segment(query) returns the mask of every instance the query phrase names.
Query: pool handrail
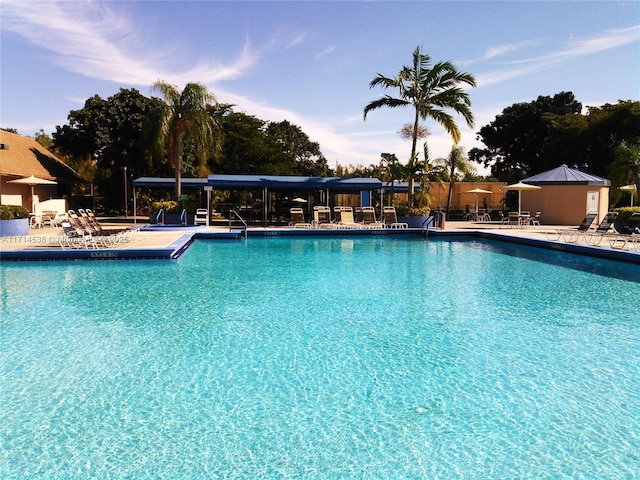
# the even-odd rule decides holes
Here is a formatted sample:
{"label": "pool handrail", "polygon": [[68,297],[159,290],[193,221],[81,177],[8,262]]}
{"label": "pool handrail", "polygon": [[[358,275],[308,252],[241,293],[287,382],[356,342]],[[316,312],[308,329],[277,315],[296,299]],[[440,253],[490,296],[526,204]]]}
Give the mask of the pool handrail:
{"label": "pool handrail", "polygon": [[[160,208],[156,216],[156,224],[164,224],[164,208]],[[161,218],[161,222],[160,220]]]}
{"label": "pool handrail", "polygon": [[244,228],[244,234],[245,240],[248,236],[248,226],[246,222],[245,221],[236,210],[232,209],[229,212],[229,229],[231,232],[232,228],[232,215],[235,215],[239,221],[243,224]]}

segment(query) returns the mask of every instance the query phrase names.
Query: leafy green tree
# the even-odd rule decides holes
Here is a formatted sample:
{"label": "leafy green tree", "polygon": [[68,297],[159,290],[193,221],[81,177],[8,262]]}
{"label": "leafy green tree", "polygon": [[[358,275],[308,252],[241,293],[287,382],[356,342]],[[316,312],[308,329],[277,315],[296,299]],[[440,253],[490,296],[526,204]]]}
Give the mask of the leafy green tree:
{"label": "leafy green tree", "polygon": [[436,163],[444,167],[443,176],[449,184],[449,188],[447,202],[446,211],[447,215],[449,213],[454,186],[456,182],[462,180],[466,177],[474,174],[474,169],[468,158],[465,155],[464,148],[458,145],[454,145],[446,159],[440,159],[436,160]]}
{"label": "leafy green tree", "polygon": [[306,134],[297,126],[285,120],[281,122],[270,122],[267,126],[265,133],[267,136],[272,137],[281,148],[283,153],[289,157],[292,164],[295,168],[295,174],[309,176],[327,176],[329,170],[326,158],[321,154],[320,145],[316,142],[312,142]]}
{"label": "leafy green tree", "polygon": [[630,141],[623,140],[614,150],[615,160],[612,164],[610,170],[614,182],[621,186],[630,183],[635,184],[636,188],[636,192],[640,192],[640,137],[637,137]]}
{"label": "leafy green tree", "polygon": [[130,176],[154,175],[158,173],[145,161],[144,126],[148,119],[158,108],[160,101],[143,96],[135,89],[120,89],[120,91],[105,100],[96,95],[86,100],[83,108],[71,111],[68,116],[68,124],[56,127],[56,131],[52,135],[51,147],[56,154],[64,157],[68,164],[86,178],[92,181],[95,187],[95,193],[102,196],[105,208],[115,210],[122,208],[124,201],[122,195],[112,195],[114,191],[120,192],[123,184],[124,166]]}
{"label": "leafy green tree", "polygon": [[[187,83],[182,91],[175,86],[163,81],[159,81],[152,85],[154,89],[160,91],[165,102],[157,131],[157,141],[167,145],[167,153],[169,164],[173,167],[175,174],[175,191],[178,198],[181,193],[181,183],[183,142],[187,142],[196,148],[194,152],[199,165],[205,165],[209,155],[214,152],[218,138],[218,127],[214,117],[209,114],[208,106],[216,102],[215,96],[203,85],[198,83]],[[207,174],[202,168],[200,174]]]}
{"label": "leafy green tree", "polygon": [[[451,62],[447,61],[432,64],[430,56],[422,53],[418,46],[413,53],[413,61],[411,66],[404,66],[395,77],[388,77],[378,74],[370,83],[370,88],[380,86],[386,89],[390,88],[397,89],[398,93],[397,97],[386,95],[369,103],[364,109],[364,120],[370,111],[383,107],[392,108],[412,107],[414,111],[411,152],[409,157],[410,161],[415,161],[417,141],[421,131],[420,120],[432,119],[445,128],[456,144],[460,141],[461,134],[453,115],[447,112],[450,110],[463,117],[469,127],[473,127],[473,116],[470,97],[461,87],[465,85],[476,87],[475,79],[470,73],[459,72]],[[410,205],[412,193],[410,188]]]}

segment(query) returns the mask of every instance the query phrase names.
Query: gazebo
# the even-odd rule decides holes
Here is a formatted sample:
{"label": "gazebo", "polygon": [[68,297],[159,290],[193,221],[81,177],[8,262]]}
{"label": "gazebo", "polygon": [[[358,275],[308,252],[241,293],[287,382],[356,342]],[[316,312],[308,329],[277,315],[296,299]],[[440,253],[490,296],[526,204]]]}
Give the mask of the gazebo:
{"label": "gazebo", "polygon": [[580,169],[563,164],[558,167],[521,180],[526,183],[543,187],[539,190],[527,192],[522,201],[522,209],[533,212],[538,211],[542,212],[543,222],[547,224],[568,225],[579,225],[587,213],[598,213],[597,222],[603,219],[609,209],[609,190],[612,182],[604,178],[590,174]]}

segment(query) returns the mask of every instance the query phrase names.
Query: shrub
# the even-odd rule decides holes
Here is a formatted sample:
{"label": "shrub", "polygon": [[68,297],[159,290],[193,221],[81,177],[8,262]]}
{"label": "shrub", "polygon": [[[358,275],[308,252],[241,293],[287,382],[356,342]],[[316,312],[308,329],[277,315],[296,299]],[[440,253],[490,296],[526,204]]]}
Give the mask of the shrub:
{"label": "shrub", "polygon": [[400,205],[396,207],[396,214],[399,216],[429,216],[430,212],[430,208],[426,207],[410,207],[407,205]]}
{"label": "shrub", "polygon": [[0,205],[0,220],[7,220],[27,218],[29,217],[29,211],[25,207],[19,206],[4,205]]}
{"label": "shrub", "polygon": [[627,220],[631,217],[633,213],[640,213],[640,207],[623,207],[619,208],[616,208],[611,211],[618,212],[618,217],[617,215],[616,221],[623,222]]}

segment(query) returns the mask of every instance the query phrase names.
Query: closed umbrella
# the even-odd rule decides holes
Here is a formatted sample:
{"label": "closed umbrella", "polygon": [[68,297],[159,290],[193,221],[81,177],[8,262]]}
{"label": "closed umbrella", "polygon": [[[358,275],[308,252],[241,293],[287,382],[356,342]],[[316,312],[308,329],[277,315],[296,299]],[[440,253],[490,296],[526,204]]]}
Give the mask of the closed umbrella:
{"label": "closed umbrella", "polygon": [[514,190],[518,191],[518,213],[520,216],[521,210],[521,191],[532,190],[539,190],[541,187],[535,185],[527,184],[522,182],[518,182],[518,183],[506,186],[506,190]]}
{"label": "closed umbrella", "polygon": [[479,188],[474,188],[474,189],[464,192],[467,193],[475,193],[475,200],[476,198],[475,206],[475,210],[477,213],[478,209],[478,194],[483,193],[492,193],[494,192],[483,189]]}
{"label": "closed umbrella", "polygon": [[29,185],[31,186],[31,191],[32,205],[31,212],[33,213],[35,212],[34,193],[34,187],[37,185],[50,185],[57,184],[57,182],[40,178],[33,175],[31,176],[9,181],[6,183],[11,183]]}
{"label": "closed umbrella", "polygon": [[629,191],[631,195],[630,206],[633,206],[634,191],[636,190],[636,185],[630,184],[631,185],[626,185],[619,187],[619,189],[625,191]]}

